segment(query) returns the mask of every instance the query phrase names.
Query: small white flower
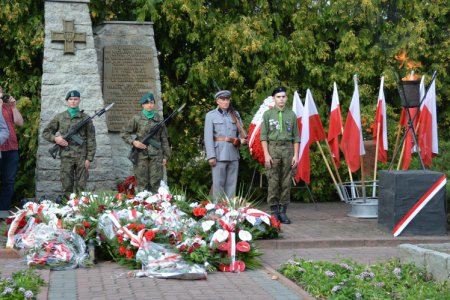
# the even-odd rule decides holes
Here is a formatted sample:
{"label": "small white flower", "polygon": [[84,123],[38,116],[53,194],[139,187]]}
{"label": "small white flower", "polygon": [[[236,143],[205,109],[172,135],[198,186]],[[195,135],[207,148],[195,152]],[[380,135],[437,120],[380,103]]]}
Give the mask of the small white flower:
{"label": "small white flower", "polygon": [[221,209],[217,209],[215,212],[215,214],[222,216],[224,215],[224,210],[220,208]]}
{"label": "small white flower", "polygon": [[208,210],[208,211],[214,209],[215,208],[215,204],[209,203],[204,207]]}
{"label": "small white flower", "polygon": [[198,202],[193,202],[195,203],[191,203],[189,206],[192,208],[194,208],[198,206]]}
{"label": "small white flower", "polygon": [[250,241],[252,240],[252,236],[250,232],[244,230],[240,230],[238,235],[241,240],[244,241]]}
{"label": "small white flower", "polygon": [[211,220],[207,220],[207,221],[202,222],[202,227],[204,232],[205,232],[209,231],[214,224],[215,222]]}

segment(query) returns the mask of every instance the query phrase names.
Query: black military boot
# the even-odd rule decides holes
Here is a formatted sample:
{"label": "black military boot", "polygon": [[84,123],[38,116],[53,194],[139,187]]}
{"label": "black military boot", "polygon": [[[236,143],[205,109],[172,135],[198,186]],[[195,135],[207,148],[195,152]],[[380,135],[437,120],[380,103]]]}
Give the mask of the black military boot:
{"label": "black military boot", "polygon": [[279,216],[281,223],[286,224],[291,224],[291,222],[289,218],[288,218],[286,214],[287,206],[288,205],[282,205],[280,209]]}
{"label": "black military boot", "polygon": [[277,205],[272,205],[271,207],[270,205],[271,210],[271,214],[274,215],[275,218],[277,222],[281,220],[280,219],[279,206]]}

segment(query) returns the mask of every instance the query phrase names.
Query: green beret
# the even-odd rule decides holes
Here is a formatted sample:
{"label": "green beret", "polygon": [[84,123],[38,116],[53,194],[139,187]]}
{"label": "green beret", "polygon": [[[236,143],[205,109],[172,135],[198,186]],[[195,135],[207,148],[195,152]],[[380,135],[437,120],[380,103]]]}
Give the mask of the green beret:
{"label": "green beret", "polygon": [[66,102],[70,97],[76,97],[80,98],[80,95],[79,91],[75,90],[71,90],[73,91],[69,91],[66,96],[65,98]]}
{"label": "green beret", "polygon": [[147,102],[155,102],[155,99],[153,93],[149,92],[145,94],[144,94],[140,100],[139,99],[139,104],[141,104],[141,105],[146,103]]}

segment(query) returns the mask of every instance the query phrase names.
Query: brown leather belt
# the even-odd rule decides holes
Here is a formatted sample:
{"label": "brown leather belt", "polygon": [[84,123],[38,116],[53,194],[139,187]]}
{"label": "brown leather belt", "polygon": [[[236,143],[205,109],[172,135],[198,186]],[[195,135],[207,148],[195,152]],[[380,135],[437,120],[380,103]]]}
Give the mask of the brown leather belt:
{"label": "brown leather belt", "polygon": [[214,141],[224,141],[232,143],[235,146],[239,146],[240,144],[240,139],[236,138],[228,137],[214,137]]}

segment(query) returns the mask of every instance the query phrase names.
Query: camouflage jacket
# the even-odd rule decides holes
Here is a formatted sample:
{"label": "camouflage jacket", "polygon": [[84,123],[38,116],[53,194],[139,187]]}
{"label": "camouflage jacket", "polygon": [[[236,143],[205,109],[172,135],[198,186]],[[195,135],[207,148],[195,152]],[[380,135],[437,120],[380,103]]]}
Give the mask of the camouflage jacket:
{"label": "camouflage jacket", "polygon": [[[127,125],[124,126],[121,132],[121,136],[124,141],[128,144],[132,144],[135,139],[141,141],[146,134],[156,125],[163,120],[161,116],[156,113],[153,119],[147,119],[142,112],[137,115],[133,116],[130,120]],[[166,159],[170,156],[170,149],[169,147],[167,131],[165,125],[152,137],[153,143],[149,144],[146,150],[139,150],[139,156],[157,156],[159,155]],[[158,148],[151,144],[153,144],[160,145]]]}
{"label": "camouflage jacket", "polygon": [[[84,142],[81,146],[77,144],[69,141],[69,146],[60,149],[60,158],[69,157],[85,157],[86,160],[93,161],[96,150],[96,145],[95,128],[91,120],[77,132],[78,134]],[[82,112],[78,113],[75,117],[71,118],[67,110],[56,115],[51,122],[47,125],[43,131],[42,136],[44,139],[52,143],[55,143],[55,136],[59,135],[63,136],[76,124],[89,117],[88,115]]]}

